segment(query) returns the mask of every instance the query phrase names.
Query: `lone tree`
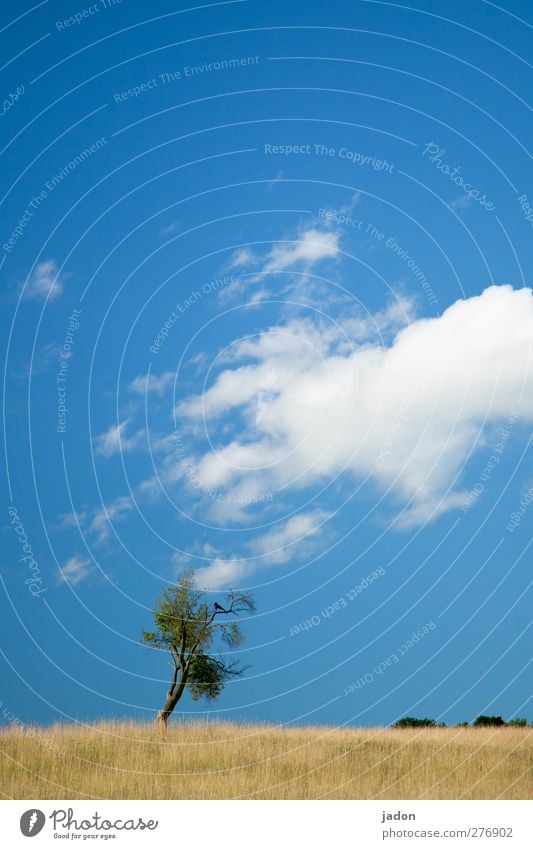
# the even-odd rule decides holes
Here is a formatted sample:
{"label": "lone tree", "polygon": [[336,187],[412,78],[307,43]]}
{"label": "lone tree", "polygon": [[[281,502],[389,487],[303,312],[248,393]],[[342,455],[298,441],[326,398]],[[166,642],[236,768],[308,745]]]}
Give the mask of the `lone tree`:
{"label": "lone tree", "polygon": [[198,700],[203,697],[210,701],[218,697],[228,679],[242,675],[245,670],[237,661],[227,662],[221,657],[214,654],[217,645],[234,648],[242,642],[243,636],[237,620],[241,613],[255,612],[254,599],[248,594],[230,591],[224,595],[224,603],[209,604],[205,599],[205,594],[195,588],[194,570],[189,570],[180,577],[177,584],[162,591],[153,612],[156,631],[142,631],[142,641],[149,646],[169,653],[173,672],[165,702],[158,714],[157,723],[165,729],[168,719],[187,687],[192,698]]}

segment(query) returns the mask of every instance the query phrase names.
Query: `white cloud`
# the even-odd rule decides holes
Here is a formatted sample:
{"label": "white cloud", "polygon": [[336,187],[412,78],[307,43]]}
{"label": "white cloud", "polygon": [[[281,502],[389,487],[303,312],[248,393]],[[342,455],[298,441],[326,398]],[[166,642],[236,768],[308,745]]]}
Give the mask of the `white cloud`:
{"label": "white cloud", "polygon": [[135,506],[133,498],[129,496],[120,496],[101,506],[93,508],[66,514],[61,517],[59,529],[68,529],[79,528],[81,532],[91,534],[98,545],[110,540],[113,523],[117,523],[124,519]]}
{"label": "white cloud", "polygon": [[327,231],[316,228],[312,228],[301,232],[297,241],[276,243],[265,259],[262,269],[262,273],[275,273],[289,269],[299,263],[313,264],[326,258],[336,257],[339,252],[339,233]]}
{"label": "white cloud", "polygon": [[122,496],[116,498],[107,504],[94,510],[87,528],[90,533],[94,534],[96,538],[96,542],[100,544],[108,541],[111,536],[113,523],[117,523],[123,519],[135,506],[133,499],[129,496]]}
{"label": "white cloud", "polygon": [[[258,406],[265,398],[265,389],[270,387],[268,406],[283,389],[293,388],[295,379],[308,376],[316,368],[327,366],[328,358],[341,354],[352,353],[370,341],[379,344],[385,335],[392,336],[408,324],[414,310],[412,302],[407,299],[399,299],[372,315],[355,314],[335,322],[296,319],[284,325],[271,327],[256,335],[246,337],[228,348],[217,360],[223,363],[250,360],[247,364],[223,371],[215,382],[202,395],[194,396],[179,404],[174,411],[177,417],[195,419],[216,417],[238,406],[253,404],[257,415]],[[241,448],[236,446],[231,450],[241,453]]]}
{"label": "white cloud", "polygon": [[292,516],[289,520],[279,527],[274,527],[264,534],[255,538],[249,545],[250,550],[259,557],[264,558],[270,564],[281,564],[289,561],[293,553],[292,548],[297,544],[301,548],[301,544],[317,534],[329,515],[322,511],[315,511],[307,514],[302,513]]}
{"label": "white cloud", "polygon": [[157,476],[154,475],[149,478],[144,480],[137,486],[136,491],[140,496],[144,496],[152,503],[156,502],[163,494],[161,482]]}
{"label": "white cloud", "polygon": [[[476,297],[457,301],[438,318],[415,320],[390,341],[379,343],[375,340],[350,346],[327,326],[300,321],[296,335],[294,324],[271,329],[236,348],[235,356],[249,361],[224,370],[202,396],[193,396],[179,406],[179,414],[196,421],[205,416],[213,433],[216,420],[229,413],[240,412],[246,423],[238,439],[221,440],[216,449],[194,459],[202,487],[215,487],[226,492],[245,487],[251,478],[265,490],[305,486],[347,472],[360,479],[370,476],[381,490],[392,489],[404,502],[411,501],[409,520],[417,523],[459,505],[462,495],[453,479],[460,474],[483,428],[504,419],[515,408],[525,420],[533,420],[533,295],[530,289],[513,290],[511,286],[492,286]],[[276,392],[258,420],[254,416],[258,388],[273,368],[276,373]]]}
{"label": "white cloud", "polygon": [[140,429],[129,437],[126,434],[130,419],[126,419],[121,423],[112,426],[102,434],[96,437],[94,441],[96,453],[105,457],[110,457],[120,453],[125,453],[134,451],[144,444],[146,433],[144,429]]}
{"label": "white cloud", "polygon": [[59,577],[59,582],[63,581],[73,586],[76,586],[88,577],[90,573],[90,566],[91,562],[89,559],[79,555],[76,555],[65,562],[61,568],[61,573]]}
{"label": "white cloud", "polygon": [[65,530],[72,529],[85,523],[89,516],[89,512],[85,510],[81,511],[71,512],[60,515],[60,521],[56,529]]}
{"label": "white cloud", "polygon": [[240,584],[247,576],[249,572],[249,566],[245,559],[231,559],[215,558],[210,565],[197,570],[195,577],[197,586],[207,590],[215,590],[223,588],[234,588]]}
{"label": "white cloud", "polygon": [[[259,270],[262,274],[277,273],[291,269],[295,266],[302,264],[308,267],[327,258],[336,258],[339,253],[340,231],[335,232],[318,224],[300,229],[295,238],[277,241],[271,249],[264,254],[257,252],[248,247],[239,248],[233,255],[228,268],[233,269],[260,266]],[[354,195],[353,204],[357,202]],[[260,279],[259,275],[255,279]]]}
{"label": "white cloud", "polygon": [[201,568],[196,572],[196,581],[199,586],[212,590],[233,586],[249,578],[255,572],[266,567],[279,566],[298,557],[306,556],[310,553],[313,539],[320,531],[327,518],[327,514],[321,511],[315,511],[311,513],[295,515],[287,521],[265,533],[254,537],[246,546],[247,556],[232,556],[224,559],[210,546],[202,552],[213,559],[209,565]]}
{"label": "white cloud", "polygon": [[130,391],[140,395],[144,395],[149,392],[153,392],[156,394],[161,395],[175,379],[175,372],[168,371],[159,376],[151,374],[139,375],[129,384]]}
{"label": "white cloud", "polygon": [[230,262],[229,269],[241,268],[253,264],[258,260],[252,249],[244,247],[246,248],[240,248],[233,254]]}
{"label": "white cloud", "polygon": [[[270,250],[263,254],[254,251],[248,247],[240,248],[233,255],[227,270],[241,269],[243,273],[248,269],[245,285],[265,283],[268,275],[293,271],[297,274],[295,284],[302,287],[314,265],[324,260],[338,257],[340,252],[340,231],[335,232],[327,227],[322,227],[318,222],[300,230],[294,238],[276,242]],[[221,290],[220,296],[224,301],[243,290],[243,282],[238,280]],[[249,294],[250,303],[256,303],[269,295],[267,288]],[[254,274],[248,273],[254,269]]]}
{"label": "white cloud", "polygon": [[45,300],[48,295],[49,301],[57,298],[63,291],[63,282],[58,273],[58,269],[54,260],[50,259],[37,264],[34,270],[28,277],[24,285],[23,292],[23,297],[27,299]]}

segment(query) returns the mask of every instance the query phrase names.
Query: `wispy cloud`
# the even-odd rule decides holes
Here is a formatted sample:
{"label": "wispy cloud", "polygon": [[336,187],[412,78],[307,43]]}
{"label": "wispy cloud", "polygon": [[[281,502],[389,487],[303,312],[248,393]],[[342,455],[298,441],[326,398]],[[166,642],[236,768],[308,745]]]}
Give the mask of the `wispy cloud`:
{"label": "wispy cloud", "polygon": [[45,300],[48,295],[49,300],[53,300],[60,296],[64,290],[63,279],[60,277],[57,266],[54,260],[50,259],[37,264],[33,271],[28,277],[23,285],[22,294],[25,299],[40,300]]}
{"label": "wispy cloud", "polygon": [[301,231],[298,239],[287,243],[277,243],[266,256],[261,270],[263,274],[280,272],[292,268],[299,263],[312,264],[327,258],[337,257],[339,250],[339,234],[335,232],[330,232],[316,228]]}
{"label": "wispy cloud", "polygon": [[76,586],[86,579],[91,573],[90,566],[91,562],[88,558],[78,555],[67,560],[62,566],[58,579],[58,583],[65,582],[73,586]]}
{"label": "wispy cloud", "polygon": [[267,184],[267,192],[272,192],[276,184],[277,184],[282,181],[284,174],[283,170],[279,170],[276,175],[274,179]]}
{"label": "wispy cloud", "polygon": [[338,226],[337,223],[342,216],[346,217],[350,216],[353,211],[359,204],[361,200],[361,192],[355,192],[351,197],[347,203],[338,208],[333,209],[331,208],[324,210],[324,214],[320,219],[322,224],[327,227],[334,228]]}
{"label": "wispy cloud", "polygon": [[[255,251],[248,247],[239,248],[231,258],[228,270],[239,270],[246,275],[246,285],[262,283],[262,291],[249,293],[250,300],[255,303],[268,295],[267,279],[269,275],[293,272],[298,272],[299,283],[320,262],[338,257],[340,252],[340,231],[334,231],[327,227],[323,227],[318,222],[307,227],[300,228],[293,237],[278,241],[267,252]],[[241,280],[237,280],[220,292],[221,297],[226,300],[242,290],[244,285]]]}
{"label": "wispy cloud", "polygon": [[102,544],[108,542],[112,534],[113,525],[122,521],[135,507],[135,502],[131,496],[119,496],[105,504],[95,507],[65,514],[61,518],[59,529],[66,530],[78,527],[82,534],[87,534],[91,536],[96,544]]}
{"label": "wispy cloud", "polygon": [[168,371],[158,376],[151,374],[138,375],[129,385],[130,392],[140,395],[144,395],[151,392],[161,395],[175,379],[175,372]]}
{"label": "wispy cloud", "polygon": [[255,572],[287,563],[310,555],[315,541],[327,519],[327,514],[322,511],[316,511],[306,514],[302,513],[294,516],[263,534],[254,537],[246,546],[245,555],[224,558],[210,546],[204,549],[203,554],[213,559],[209,565],[197,570],[196,579],[199,586],[213,590],[231,586],[249,580]]}
{"label": "wispy cloud", "polygon": [[127,436],[126,432],[131,419],[127,419],[122,422],[109,428],[104,433],[99,435],[94,439],[95,449],[95,453],[105,457],[110,457],[120,453],[126,453],[134,451],[138,449],[145,443],[146,433],[143,427],[130,436]]}
{"label": "wispy cloud", "polygon": [[159,232],[160,236],[168,235],[171,233],[176,231],[180,226],[180,222],[176,221],[162,228]]}
{"label": "wispy cloud", "polygon": [[234,252],[230,261],[229,269],[243,268],[257,263],[259,259],[252,249],[246,247],[244,248],[240,248]]}
{"label": "wispy cloud", "polygon": [[[61,347],[55,343],[49,342],[36,349],[35,355],[31,363],[28,361],[22,362],[13,368],[12,375],[13,379],[22,381],[26,381],[30,377],[33,379],[46,372],[53,367],[57,368],[59,362],[59,358]],[[74,352],[70,351],[70,356],[74,356]]]}
{"label": "wispy cloud", "polygon": [[103,506],[94,510],[88,526],[89,533],[94,534],[97,543],[102,544],[110,539],[113,525],[123,520],[134,508],[135,504],[133,500],[130,496],[120,496]]}
{"label": "wispy cloud", "polygon": [[470,207],[473,201],[471,196],[467,194],[463,193],[455,199],[449,204],[451,208],[461,213]]}

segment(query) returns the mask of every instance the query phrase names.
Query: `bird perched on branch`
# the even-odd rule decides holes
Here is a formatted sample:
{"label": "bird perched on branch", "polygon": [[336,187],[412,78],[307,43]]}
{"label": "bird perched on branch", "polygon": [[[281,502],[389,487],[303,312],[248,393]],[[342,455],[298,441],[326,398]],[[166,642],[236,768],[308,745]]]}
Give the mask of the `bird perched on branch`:
{"label": "bird perched on branch", "polygon": [[215,602],[214,605],[214,610],[217,612],[221,612],[228,613],[228,611],[224,608],[217,602]]}

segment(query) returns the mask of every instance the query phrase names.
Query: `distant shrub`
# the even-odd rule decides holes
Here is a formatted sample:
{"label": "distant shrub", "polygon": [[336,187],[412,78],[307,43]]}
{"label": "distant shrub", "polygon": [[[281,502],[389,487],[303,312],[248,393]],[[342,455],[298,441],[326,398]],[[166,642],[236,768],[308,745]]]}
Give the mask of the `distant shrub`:
{"label": "distant shrub", "polygon": [[492,716],[480,715],[474,720],[473,725],[475,727],[499,727],[507,725],[501,716]]}
{"label": "distant shrub", "polygon": [[417,718],[408,716],[402,718],[394,723],[392,727],[395,728],[409,728],[432,727],[437,727],[435,720],[427,718]]}
{"label": "distant shrub", "polygon": [[[479,727],[517,727],[524,728],[528,727],[528,722],[527,718],[521,717],[517,717],[507,722],[500,716],[496,716],[480,715],[473,721],[472,725],[465,721],[452,726],[456,728]],[[396,721],[391,728],[447,728],[448,726],[444,723],[437,723],[434,719],[426,718],[418,718],[410,716],[406,716]]]}

